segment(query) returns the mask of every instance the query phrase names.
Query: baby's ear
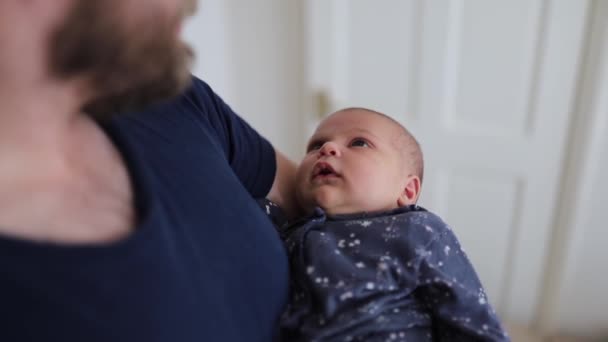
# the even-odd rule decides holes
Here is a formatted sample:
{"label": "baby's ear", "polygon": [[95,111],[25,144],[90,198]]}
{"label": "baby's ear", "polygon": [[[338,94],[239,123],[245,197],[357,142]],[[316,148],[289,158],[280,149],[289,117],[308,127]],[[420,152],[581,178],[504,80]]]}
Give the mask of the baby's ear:
{"label": "baby's ear", "polygon": [[421,182],[419,177],[415,175],[410,175],[407,179],[406,183],[397,201],[398,206],[400,207],[417,203],[421,188]]}

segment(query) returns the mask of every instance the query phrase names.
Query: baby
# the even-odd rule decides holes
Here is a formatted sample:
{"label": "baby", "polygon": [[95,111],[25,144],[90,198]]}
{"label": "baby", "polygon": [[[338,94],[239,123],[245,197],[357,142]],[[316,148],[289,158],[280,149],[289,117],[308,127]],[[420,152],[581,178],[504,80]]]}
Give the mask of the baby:
{"label": "baby", "polygon": [[[363,108],[349,108],[332,114],[320,124],[309,142],[306,155],[300,165],[297,176],[297,198],[310,216],[281,228],[281,234],[286,244],[290,260],[292,289],[288,307],[281,320],[281,339],[288,341],[459,341],[482,340],[509,341],[487,298],[473,267],[462,250],[452,230],[437,216],[416,205],[421,189],[423,174],[423,158],[418,142],[404,127],[388,116]],[[278,208],[267,206],[268,213]]]}

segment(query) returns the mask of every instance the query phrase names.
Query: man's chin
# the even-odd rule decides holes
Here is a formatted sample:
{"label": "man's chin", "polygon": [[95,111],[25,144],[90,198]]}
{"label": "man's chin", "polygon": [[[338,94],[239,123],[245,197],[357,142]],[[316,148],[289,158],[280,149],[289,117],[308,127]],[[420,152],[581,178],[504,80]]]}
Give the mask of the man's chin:
{"label": "man's chin", "polygon": [[92,116],[101,118],[117,113],[137,111],[150,105],[177,95],[183,91],[190,81],[190,69],[193,59],[193,52],[172,30],[172,20],[162,20],[162,14],[158,16],[160,20],[152,21],[156,16],[143,16],[130,18],[130,23],[119,13],[113,13],[115,1],[76,1],[72,11],[51,36],[49,58],[51,72],[58,78],[64,80],[76,79],[82,80],[87,89],[83,92],[91,95],[88,102],[84,104],[82,110]]}
{"label": "man's chin", "polygon": [[138,80],[124,80],[131,83],[129,87],[120,91],[113,91],[106,88],[105,95],[101,95],[88,103],[84,106],[83,111],[88,114],[96,118],[103,118],[117,114],[138,111],[155,104],[175,97],[182,93],[191,83],[192,78],[190,71],[190,67],[193,56],[189,49],[181,60],[174,60],[172,64],[159,65],[159,69],[164,68],[162,72],[155,73],[150,75],[144,75]]}
{"label": "man's chin", "polygon": [[144,109],[150,106],[175,97],[182,93],[191,84],[191,77],[189,71],[188,74],[173,82],[169,82],[163,86],[158,86],[153,83],[143,85],[123,92],[119,94],[114,94],[100,97],[88,103],[83,107],[83,111],[93,117],[101,119],[124,113],[136,112]]}

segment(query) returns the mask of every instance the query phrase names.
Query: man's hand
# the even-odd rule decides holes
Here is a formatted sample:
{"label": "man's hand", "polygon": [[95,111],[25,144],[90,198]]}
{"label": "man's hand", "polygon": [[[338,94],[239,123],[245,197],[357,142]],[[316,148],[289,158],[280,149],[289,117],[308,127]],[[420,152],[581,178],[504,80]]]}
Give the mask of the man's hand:
{"label": "man's hand", "polygon": [[297,202],[296,195],[296,172],[297,168],[295,163],[291,161],[280,152],[275,150],[276,157],[277,169],[272,187],[267,197],[282,208],[289,219],[295,218],[302,213],[302,211]]}

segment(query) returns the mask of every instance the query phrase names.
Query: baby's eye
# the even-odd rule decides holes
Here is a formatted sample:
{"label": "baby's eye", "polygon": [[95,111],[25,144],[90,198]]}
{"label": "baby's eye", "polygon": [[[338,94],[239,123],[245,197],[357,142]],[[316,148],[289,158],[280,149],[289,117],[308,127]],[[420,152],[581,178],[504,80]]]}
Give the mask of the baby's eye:
{"label": "baby's eye", "polygon": [[370,146],[367,141],[363,139],[357,138],[358,139],[354,139],[351,143],[351,147],[370,147]]}
{"label": "baby's eye", "polygon": [[322,146],[323,144],[319,142],[320,143],[313,143],[308,146],[307,151],[307,152],[316,151],[314,150],[319,150]]}

